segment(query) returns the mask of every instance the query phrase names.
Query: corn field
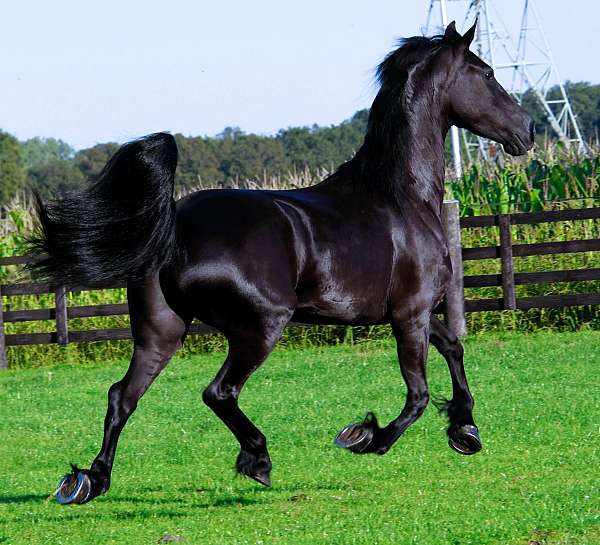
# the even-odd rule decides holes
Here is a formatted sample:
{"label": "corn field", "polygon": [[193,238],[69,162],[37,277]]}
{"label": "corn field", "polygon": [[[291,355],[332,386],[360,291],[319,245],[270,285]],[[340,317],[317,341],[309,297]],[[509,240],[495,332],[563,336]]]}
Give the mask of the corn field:
{"label": "corn field", "polygon": [[556,146],[548,146],[526,159],[516,159],[508,158],[504,169],[500,170],[489,164],[476,163],[470,166],[462,178],[449,182],[447,192],[449,197],[459,200],[461,207],[461,215],[467,216],[517,212],[532,212],[553,209],[554,206],[589,207],[600,201],[600,149],[593,149],[589,156],[580,156]]}

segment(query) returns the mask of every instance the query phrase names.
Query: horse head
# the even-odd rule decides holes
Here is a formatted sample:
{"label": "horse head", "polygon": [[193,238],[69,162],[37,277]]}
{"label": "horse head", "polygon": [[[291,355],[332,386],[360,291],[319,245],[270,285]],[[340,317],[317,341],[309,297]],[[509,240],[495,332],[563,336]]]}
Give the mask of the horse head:
{"label": "horse head", "polygon": [[445,79],[446,113],[450,123],[469,130],[477,135],[494,140],[503,145],[506,151],[512,155],[523,155],[534,146],[535,129],[533,119],[502,86],[495,78],[493,69],[469,49],[475,35],[476,23],[462,36],[457,32],[454,23],[450,23],[445,32],[442,43],[449,45],[440,49],[440,56],[446,66]]}

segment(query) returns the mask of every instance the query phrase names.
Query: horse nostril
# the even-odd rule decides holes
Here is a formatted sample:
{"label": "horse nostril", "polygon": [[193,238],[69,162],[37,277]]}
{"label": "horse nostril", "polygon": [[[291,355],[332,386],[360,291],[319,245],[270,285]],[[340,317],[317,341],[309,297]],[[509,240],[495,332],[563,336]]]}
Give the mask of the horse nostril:
{"label": "horse nostril", "polygon": [[532,144],[535,140],[535,135],[536,133],[535,128],[535,124],[533,120],[531,120],[529,129],[530,131],[530,137]]}

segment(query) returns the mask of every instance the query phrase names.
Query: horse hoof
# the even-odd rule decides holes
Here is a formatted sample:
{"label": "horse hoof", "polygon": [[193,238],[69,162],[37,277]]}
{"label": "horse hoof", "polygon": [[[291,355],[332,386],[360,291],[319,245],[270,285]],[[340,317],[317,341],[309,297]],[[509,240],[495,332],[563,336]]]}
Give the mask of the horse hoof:
{"label": "horse hoof", "polygon": [[450,447],[459,453],[465,455],[474,455],[482,449],[482,445],[478,430],[475,425],[464,425],[451,433],[448,443]]}
{"label": "horse hoof", "polygon": [[240,474],[244,475],[267,487],[271,487],[271,481],[270,474],[272,466],[267,452],[258,455],[242,450],[241,449],[236,462],[236,471]]}
{"label": "horse hoof", "polygon": [[269,474],[258,474],[254,475],[247,475],[247,476],[266,487],[270,487],[271,485],[271,479]]}
{"label": "horse hoof", "polygon": [[67,505],[68,504],[81,504],[86,502],[90,496],[92,485],[91,481],[88,475],[80,470],[63,477],[59,484],[55,494],[56,499],[59,504]]}
{"label": "horse hoof", "polygon": [[356,423],[347,426],[339,433],[335,439],[335,444],[341,448],[345,448],[355,453],[363,453],[373,440],[374,433],[372,427],[365,426],[364,423]]}

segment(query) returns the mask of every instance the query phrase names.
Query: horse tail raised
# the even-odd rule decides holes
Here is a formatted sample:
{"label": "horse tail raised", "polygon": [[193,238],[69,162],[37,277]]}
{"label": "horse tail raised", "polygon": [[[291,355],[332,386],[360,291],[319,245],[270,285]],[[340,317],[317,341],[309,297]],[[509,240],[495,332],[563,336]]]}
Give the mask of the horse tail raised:
{"label": "horse tail raised", "polygon": [[177,251],[175,202],[173,196],[175,171],[177,164],[177,146],[172,135],[164,133],[156,133],[123,145],[108,162],[94,183],[86,190],[46,204],[36,195],[39,228],[29,241],[31,252],[36,258],[28,267],[35,278],[44,279],[54,285],[79,285],[92,287],[105,286],[129,279],[139,280],[161,269],[175,258]]}

